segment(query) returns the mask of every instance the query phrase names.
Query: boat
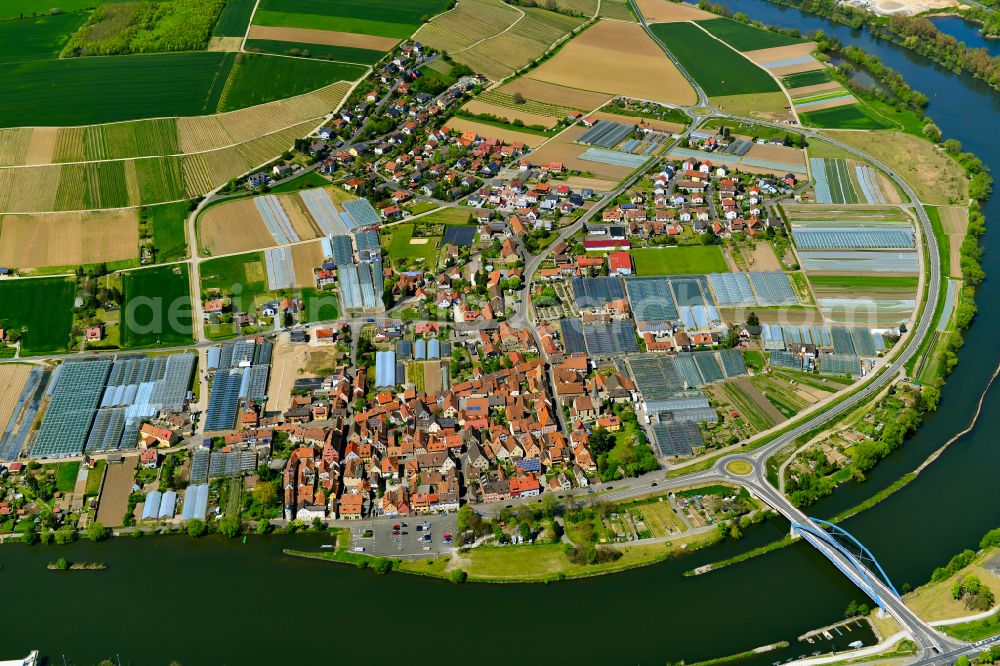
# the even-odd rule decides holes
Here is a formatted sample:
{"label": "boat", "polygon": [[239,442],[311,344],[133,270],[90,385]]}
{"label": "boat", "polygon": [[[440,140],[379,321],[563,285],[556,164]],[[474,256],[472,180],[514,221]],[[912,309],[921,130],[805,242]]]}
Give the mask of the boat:
{"label": "boat", "polygon": [[330,549],[334,548],[334,545],[332,544],[324,544],[319,547],[322,549]]}
{"label": "boat", "polygon": [[39,653],[37,650],[33,650],[29,655],[21,659],[5,660],[0,660],[0,666],[37,666],[39,663]]}
{"label": "boat", "polygon": [[863,647],[864,645],[862,641],[858,640],[857,640],[850,643],[849,643],[848,647],[852,649],[858,649]]}

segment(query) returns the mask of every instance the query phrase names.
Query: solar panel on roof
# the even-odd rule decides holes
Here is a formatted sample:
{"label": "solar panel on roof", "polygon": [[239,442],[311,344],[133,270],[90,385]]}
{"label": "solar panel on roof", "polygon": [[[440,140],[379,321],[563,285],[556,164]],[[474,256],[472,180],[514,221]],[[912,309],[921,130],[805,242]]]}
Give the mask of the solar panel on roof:
{"label": "solar panel on roof", "polygon": [[620,278],[612,276],[573,278],[571,283],[575,299],[579,308],[584,309],[591,309],[603,307],[612,301],[625,297],[625,292]]}
{"label": "solar panel on roof", "polygon": [[663,278],[638,278],[630,277],[625,280],[625,284],[629,299],[630,307],[637,322],[656,321],[676,322],[679,317],[678,310],[670,289],[669,281]]}
{"label": "solar panel on roof", "polygon": [[464,247],[469,247],[474,243],[477,231],[475,227],[460,225],[447,225],[442,241],[443,244],[449,244]]}
{"label": "solar panel on roof", "polygon": [[657,423],[652,426],[653,437],[660,456],[671,457],[688,456],[693,454],[693,449],[703,445],[704,441],[696,423],[690,422],[671,422],[669,423]]}
{"label": "solar panel on roof", "polygon": [[603,357],[612,356],[620,354],[639,353],[639,349],[634,330],[628,321],[614,321],[606,323],[583,324],[583,331],[588,353],[592,356]]}
{"label": "solar panel on roof", "polygon": [[567,318],[560,320],[563,344],[567,354],[582,353],[586,353],[587,349],[582,324],[579,319],[572,319]]}

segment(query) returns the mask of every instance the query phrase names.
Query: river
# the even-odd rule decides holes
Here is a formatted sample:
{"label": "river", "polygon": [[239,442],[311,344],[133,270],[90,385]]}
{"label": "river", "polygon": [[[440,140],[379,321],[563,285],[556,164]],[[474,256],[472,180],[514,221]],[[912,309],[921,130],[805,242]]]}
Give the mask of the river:
{"label": "river", "polygon": [[931,19],[938,29],[960,41],[972,48],[986,48],[991,56],[1000,55],[1000,40],[984,38],[977,23],[968,21],[960,16],[939,16]]}
{"label": "river", "polygon": [[[763,665],[813,650],[794,639],[806,631],[838,620],[850,599],[865,600],[823,557],[802,543],[704,576],[684,578],[681,572],[781,537],[788,524],[777,521],[750,529],[742,542],[731,542],[666,563],[616,575],[542,586],[461,585],[397,574],[381,577],[349,567],[283,557],[281,547],[315,548],[325,539],[315,535],[251,537],[246,545],[218,538],[152,537],[47,547],[5,546],[0,550],[0,579],[6,601],[0,623],[0,660],[38,649],[54,663],[90,664],[117,656],[123,664],[270,664],[311,662],[476,664],[649,664],[709,658],[787,639],[793,647],[757,661]],[[1000,432],[1000,391],[989,394],[979,426],[905,489],[844,525],[874,551],[896,584],[925,582],[932,568],[963,548],[974,547],[983,532],[1000,524],[1000,486],[991,476],[1000,466],[1000,447],[992,433]],[[978,80],[951,72],[905,50],[826,20],[759,0],[723,2],[767,23],[804,30],[822,29],[875,54],[930,98],[929,111],[946,136],[956,138],[1000,173],[1000,143],[994,139],[1000,97]],[[864,484],[846,486],[811,509],[823,518],[859,502],[916,467],[926,456],[966,424],[1000,354],[996,332],[1000,323],[1000,281],[990,278],[979,291],[980,313],[943,394],[940,409],[905,446],[878,465]],[[108,570],[92,572],[51,572],[44,565],[62,555],[74,561],[106,561]],[[989,276],[998,274],[1000,233],[987,234],[985,267]],[[998,199],[987,207],[988,219],[997,219]]]}

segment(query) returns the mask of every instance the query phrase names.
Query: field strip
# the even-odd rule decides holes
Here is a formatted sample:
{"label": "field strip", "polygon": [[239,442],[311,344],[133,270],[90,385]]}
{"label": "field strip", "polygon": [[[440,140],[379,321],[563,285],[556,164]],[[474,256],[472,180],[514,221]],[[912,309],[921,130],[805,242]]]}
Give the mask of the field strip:
{"label": "field strip", "polygon": [[526,13],[518,7],[514,5],[507,5],[520,13],[520,17],[502,31],[490,36],[485,37],[462,49],[453,52],[449,55],[452,55],[469,50],[482,43],[500,36],[511,30],[526,17]]}
{"label": "field strip", "polygon": [[256,0],[255,4],[248,21],[240,46],[240,51],[244,53],[246,43],[253,25],[253,21],[260,4],[260,0]]}

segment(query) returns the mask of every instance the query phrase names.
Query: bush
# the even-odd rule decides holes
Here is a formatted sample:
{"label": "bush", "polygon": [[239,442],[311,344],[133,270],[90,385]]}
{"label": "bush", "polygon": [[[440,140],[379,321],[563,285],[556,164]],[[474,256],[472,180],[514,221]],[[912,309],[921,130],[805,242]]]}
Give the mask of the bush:
{"label": "bush", "polygon": [[98,522],[94,522],[87,527],[86,536],[93,541],[101,541],[109,538],[112,534],[112,530],[104,526]]}
{"label": "bush", "polygon": [[208,531],[207,525],[204,521],[196,519],[187,520],[186,529],[189,536],[196,538],[204,536]]}
{"label": "bush", "polygon": [[464,570],[460,570],[455,570],[449,573],[448,579],[451,583],[456,584],[461,584],[467,581],[467,574]]}
{"label": "bush", "polygon": [[384,575],[390,572],[393,568],[393,563],[390,559],[384,558],[378,558],[371,567],[377,575]]}

